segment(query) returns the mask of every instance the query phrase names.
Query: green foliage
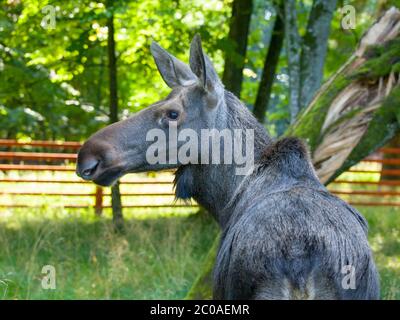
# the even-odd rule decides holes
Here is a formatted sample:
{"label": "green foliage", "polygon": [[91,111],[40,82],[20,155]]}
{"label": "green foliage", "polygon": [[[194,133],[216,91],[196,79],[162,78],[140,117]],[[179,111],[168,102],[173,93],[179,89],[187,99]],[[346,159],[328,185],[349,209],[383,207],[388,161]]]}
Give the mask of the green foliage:
{"label": "green foliage", "polygon": [[[217,70],[222,71],[223,63],[220,51],[226,49],[225,37],[227,33],[230,10],[230,0],[188,1],[168,1],[164,0],[146,1],[112,1],[112,7],[106,8],[104,1],[52,1],[26,0],[26,1],[1,1],[0,31],[0,136],[9,138],[29,136],[34,139],[52,139],[81,140],[108,122],[108,99],[107,38],[106,19],[110,12],[114,11],[117,47],[120,116],[123,118],[138,111],[166,95],[169,90],[158,75],[149,50],[150,43],[154,39],[184,61],[188,59],[188,44],[195,33],[200,33],[204,41],[205,49],[216,63]],[[49,3],[55,11],[55,29],[45,29],[43,21],[48,13],[42,11]]]}
{"label": "green foliage", "polygon": [[[112,6],[107,8],[106,1],[81,1],[41,0],[7,1],[3,0],[0,5],[0,137],[17,138],[82,140],[108,122],[108,75],[106,18],[114,11],[116,34],[120,117],[124,118],[165,96],[169,90],[158,75],[149,50],[149,45],[153,39],[183,60],[187,62],[188,44],[195,33],[200,33],[207,52],[214,62],[219,73],[223,71],[223,53],[231,51],[233,45],[227,39],[232,0],[196,0],[112,1]],[[255,0],[252,16],[244,74],[242,97],[251,110],[255,99],[275,16],[274,1]],[[345,62],[354,50],[358,39],[367,26],[371,23],[377,0],[351,2],[357,10],[357,29],[352,31],[343,30],[340,25],[341,15],[338,11],[334,15],[325,68],[325,77],[329,76]],[[274,136],[282,134],[289,123],[288,100],[288,82],[286,54],[284,49],[280,58],[269,109],[266,117],[268,128]],[[312,1],[299,1],[297,5],[299,33],[304,35]],[[55,29],[45,27],[47,11],[43,9],[50,4],[55,11]]]}
{"label": "green foliage", "polygon": [[324,75],[326,80],[341,67],[353,53],[357,47],[359,41],[364,32],[368,29],[375,20],[378,1],[376,0],[364,0],[362,1],[338,1],[338,7],[342,7],[346,5],[351,5],[355,8],[356,20],[356,28],[346,30],[342,28],[341,23],[343,16],[338,9],[335,13],[332,20],[330,37],[328,41],[328,52],[326,58],[324,69],[325,69]]}

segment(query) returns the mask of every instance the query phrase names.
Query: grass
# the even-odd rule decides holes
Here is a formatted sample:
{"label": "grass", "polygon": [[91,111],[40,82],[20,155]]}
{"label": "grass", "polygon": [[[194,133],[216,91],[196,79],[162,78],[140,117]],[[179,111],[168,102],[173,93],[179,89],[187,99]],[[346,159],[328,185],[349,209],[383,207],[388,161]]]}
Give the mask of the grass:
{"label": "grass", "polygon": [[[202,215],[185,215],[163,218],[156,213],[152,214],[158,219],[143,219],[142,213],[126,220],[125,232],[119,235],[113,231],[111,222],[108,216],[100,219],[94,218],[94,213],[87,210],[71,213],[61,210],[51,213],[38,210],[26,213],[26,209],[14,212],[11,216],[0,218],[0,298],[5,299],[175,299],[184,298],[199,270],[201,263],[217,233],[217,227],[210,217]],[[53,265],[56,270],[56,290],[43,290],[41,284],[43,275],[41,271],[44,265]]]}
{"label": "grass", "polygon": [[363,207],[357,209],[367,218],[369,225],[369,242],[374,253],[374,257],[378,268],[381,280],[381,295],[382,299],[400,300],[400,228],[400,208],[380,207]]}
{"label": "grass", "polygon": [[[218,232],[216,224],[209,216],[197,214],[195,208],[125,209],[126,226],[124,234],[117,234],[113,231],[110,210],[105,210],[101,218],[96,218],[92,209],[73,210],[50,208],[53,204],[60,205],[71,202],[71,198],[50,196],[11,196],[3,195],[0,203],[29,203],[43,206],[36,209],[10,209],[0,208],[0,299],[179,299],[184,298],[201,267],[201,263]],[[368,220],[370,227],[369,239],[380,274],[382,299],[400,299],[400,208],[382,207],[363,207],[359,209]],[[0,173],[0,191],[41,191],[45,193],[50,190],[68,191],[72,186],[56,184],[43,185],[1,182],[2,173]],[[42,288],[42,267],[50,264],[56,268],[56,290],[46,290]],[[124,204],[171,203],[173,198],[122,197]],[[10,172],[17,178],[48,178],[65,179],[72,178],[71,173],[49,173],[45,176],[30,172],[22,176],[18,173]],[[350,180],[378,181],[380,177],[375,174],[344,173],[342,178]],[[171,186],[150,186],[124,186],[130,190],[139,191],[168,191]],[[93,197],[74,197],[75,204],[93,205]],[[74,191],[93,192],[93,185],[73,185]],[[329,187],[350,190],[355,187],[346,183]],[[375,186],[357,186],[358,190],[374,190]],[[345,200],[359,200],[353,196]],[[382,201],[394,200],[382,197]]]}
{"label": "grass", "polygon": [[[122,234],[117,234],[112,230],[109,211],[101,218],[95,218],[92,210],[42,210],[15,209],[0,216],[0,298],[5,299],[183,299],[201,267],[201,263],[218,231],[215,223],[207,215],[182,212],[178,215],[166,217],[164,211],[153,210],[152,214],[145,210],[126,211],[126,231]],[[381,277],[382,299],[400,299],[400,233],[398,227],[400,223],[400,208],[359,208],[369,221],[370,229],[369,237]],[[56,269],[56,290],[45,290],[41,288],[42,268],[46,265],[53,265]]]}

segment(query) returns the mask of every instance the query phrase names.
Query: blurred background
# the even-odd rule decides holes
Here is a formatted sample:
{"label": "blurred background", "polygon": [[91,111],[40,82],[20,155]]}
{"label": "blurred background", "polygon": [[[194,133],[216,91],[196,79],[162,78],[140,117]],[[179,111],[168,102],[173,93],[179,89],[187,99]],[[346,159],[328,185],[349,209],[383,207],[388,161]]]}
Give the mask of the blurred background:
{"label": "blurred background", "polygon": [[[150,53],[150,44],[154,40],[184,62],[188,61],[189,44],[195,34],[200,34],[205,52],[209,55],[226,88],[239,97],[274,137],[291,134],[301,137],[309,143],[317,173],[330,190],[357,207],[366,217],[370,225],[370,240],[382,279],[382,298],[400,299],[400,140],[399,136],[400,120],[400,58],[399,14],[394,12],[365,38],[373,23],[392,7],[400,7],[399,0],[312,1],[248,0],[197,0],[79,1],[0,0],[0,299],[153,299],[184,299],[203,270],[203,263],[218,233],[217,224],[195,203],[175,203],[172,188],[173,172],[128,175],[114,188],[100,188],[80,180],[74,175],[74,164],[80,144],[93,133],[108,124],[126,118],[166,96],[170,90],[163,82]],[[55,267],[56,288],[46,288],[47,274],[42,268],[47,265]]]}

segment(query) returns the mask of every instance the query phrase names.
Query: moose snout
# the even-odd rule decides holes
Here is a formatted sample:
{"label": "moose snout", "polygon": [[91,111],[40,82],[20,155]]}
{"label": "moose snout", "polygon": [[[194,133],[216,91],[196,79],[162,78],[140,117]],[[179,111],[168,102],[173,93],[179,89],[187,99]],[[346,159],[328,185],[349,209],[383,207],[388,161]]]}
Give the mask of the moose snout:
{"label": "moose snout", "polygon": [[102,135],[95,135],[88,139],[79,151],[77,158],[76,174],[85,180],[89,180],[94,182],[97,184],[105,186],[112,184],[120,175],[123,168],[120,161],[121,157],[121,152],[118,151],[115,146],[116,145],[115,141],[108,138],[109,142],[106,137]]}
{"label": "moose snout", "polygon": [[77,159],[77,163],[76,172],[78,176],[86,180],[93,180],[94,177],[99,174],[103,165],[102,160],[107,152],[106,148],[97,140],[88,140],[82,147],[79,151]]}

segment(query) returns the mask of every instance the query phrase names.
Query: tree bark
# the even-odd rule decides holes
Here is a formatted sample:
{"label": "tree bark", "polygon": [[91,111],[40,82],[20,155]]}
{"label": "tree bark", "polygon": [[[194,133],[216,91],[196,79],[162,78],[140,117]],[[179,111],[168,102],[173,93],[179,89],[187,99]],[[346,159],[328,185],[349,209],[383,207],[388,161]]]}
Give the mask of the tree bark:
{"label": "tree bark", "polygon": [[[110,14],[107,19],[108,35],[107,43],[108,55],[109,83],[109,91],[110,95],[109,100],[109,112],[110,123],[118,122],[118,95],[117,72],[117,66],[115,49],[114,28],[114,15],[110,9]],[[117,230],[121,230],[123,226],[123,218],[120,192],[119,183],[115,183],[111,188],[112,204],[113,217],[114,225]]]}
{"label": "tree bark", "polygon": [[284,3],[285,39],[288,64],[289,86],[289,107],[291,124],[295,121],[297,115],[300,109],[300,95],[301,91],[300,82],[300,69],[301,47],[301,38],[298,32],[297,21],[296,0],[285,0]]}
{"label": "tree bark", "polygon": [[[286,134],[300,137],[308,142],[317,174],[323,183],[327,184],[343,172],[383,145],[400,131],[400,63],[397,59],[400,55],[400,10],[392,8],[377,22],[371,27],[361,40],[358,48],[352,57],[320,89],[309,106],[302,113],[297,120],[289,129]],[[198,299],[209,299],[212,295],[211,277],[207,275],[210,263],[215,261],[218,247],[215,243],[209,253],[205,266],[190,293]]]}
{"label": "tree bark", "polygon": [[107,42],[108,54],[109,81],[109,94],[110,92],[109,104],[110,114],[109,113],[110,123],[118,122],[118,96],[117,73],[117,68],[115,48],[114,29],[114,15],[110,13],[110,17],[107,18],[108,38]]}
{"label": "tree bark", "polygon": [[300,72],[300,85],[301,89],[300,104],[300,109],[308,105],[311,101],[314,95],[319,88],[323,78],[323,71],[327,48],[328,38],[330,33],[332,16],[336,6],[336,0],[314,0],[308,20],[307,30],[302,41],[302,46]]}
{"label": "tree bark", "polygon": [[295,124],[290,127],[287,134],[297,136],[306,140],[310,147],[318,176],[322,182],[329,183],[341,173],[383,145],[393,137],[399,127],[398,123],[400,98],[399,79],[400,63],[395,63],[400,55],[400,11],[394,8],[387,11],[384,16],[375,23],[361,39],[357,50],[341,68],[319,90],[310,104],[298,118]]}
{"label": "tree bark", "polygon": [[253,5],[253,0],[234,0],[232,4],[232,14],[230,22],[228,39],[233,46],[233,50],[228,50],[225,59],[225,63],[222,81],[227,89],[232,92],[238,97],[240,96],[243,78],[243,69],[245,64],[245,60],[248,36]]}
{"label": "tree bark", "polygon": [[111,190],[112,209],[113,211],[113,219],[114,229],[118,232],[119,232],[123,231],[124,227],[124,221],[122,211],[122,207],[120,189],[120,184],[118,180],[112,187]]}
{"label": "tree bark", "polygon": [[274,27],[265,60],[261,78],[253,111],[253,113],[258,120],[263,123],[265,119],[265,114],[267,110],[274,81],[281,51],[284,39],[283,1],[282,0],[276,10],[277,12]]}

